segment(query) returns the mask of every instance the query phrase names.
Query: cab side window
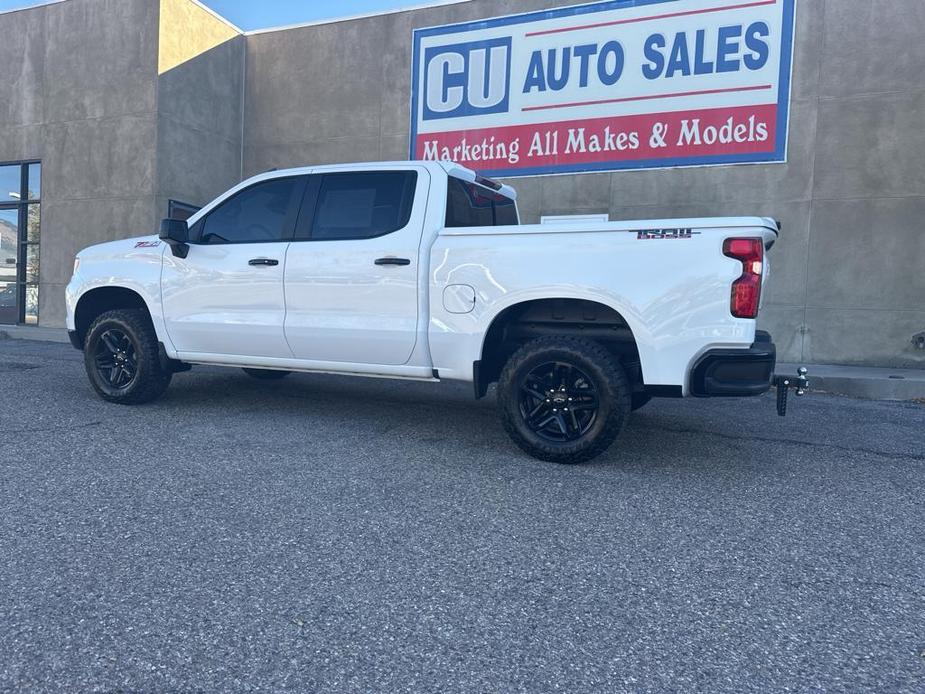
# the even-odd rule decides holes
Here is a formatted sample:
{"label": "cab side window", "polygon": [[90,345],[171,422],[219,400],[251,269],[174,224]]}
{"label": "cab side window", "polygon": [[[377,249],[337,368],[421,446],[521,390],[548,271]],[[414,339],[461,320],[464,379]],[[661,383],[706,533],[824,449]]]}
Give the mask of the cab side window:
{"label": "cab side window", "polygon": [[515,201],[487,188],[450,176],[448,180],[446,221],[445,226],[449,228],[456,227],[481,227],[517,225],[518,221]]}
{"label": "cab side window", "polygon": [[[311,219],[310,229],[302,228],[295,234],[297,239],[326,240],[366,239],[386,235],[407,226],[411,215],[417,178],[417,173],[413,171],[359,172],[323,174],[317,189],[317,197]],[[302,227],[309,226],[303,222]]]}
{"label": "cab side window", "polygon": [[201,223],[196,223],[197,238],[202,244],[222,244],[284,241],[289,239],[298,201],[296,200],[304,186],[304,177],[286,177],[260,182],[237,193],[210,212]]}

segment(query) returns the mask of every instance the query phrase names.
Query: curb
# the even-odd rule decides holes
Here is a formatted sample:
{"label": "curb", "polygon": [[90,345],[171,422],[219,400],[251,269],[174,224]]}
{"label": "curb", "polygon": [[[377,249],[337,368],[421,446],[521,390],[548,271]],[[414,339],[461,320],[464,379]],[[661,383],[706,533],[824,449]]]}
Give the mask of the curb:
{"label": "curb", "polygon": [[[871,367],[806,364],[810,386],[810,390],[873,400],[916,400],[925,399],[925,369],[894,369]],[[799,364],[779,363],[776,370],[777,374],[795,374]]]}
{"label": "curb", "polygon": [[60,328],[54,328],[27,326],[11,325],[6,326],[0,326],[0,340],[11,339],[40,341],[70,344],[66,329]]}

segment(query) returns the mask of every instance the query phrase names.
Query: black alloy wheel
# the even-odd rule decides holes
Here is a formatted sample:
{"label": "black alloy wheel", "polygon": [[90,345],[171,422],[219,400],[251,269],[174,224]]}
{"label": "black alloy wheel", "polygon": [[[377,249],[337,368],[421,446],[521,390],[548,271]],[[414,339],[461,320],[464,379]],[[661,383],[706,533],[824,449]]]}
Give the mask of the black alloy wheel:
{"label": "black alloy wheel", "polygon": [[502,423],[514,442],[527,453],[541,460],[562,463],[578,463],[587,461],[603,453],[619,435],[629,415],[631,388],[624,371],[618,360],[599,343],[576,336],[550,336],[535,339],[523,345],[508,360],[498,380],[498,400]]}
{"label": "black alloy wheel", "polygon": [[148,312],[141,309],[115,309],[99,315],[88,328],[84,341],[84,363],[91,384],[99,396],[109,402],[130,405],[135,405],[153,401],[162,395],[170,384],[173,372],[162,358],[156,333]]}
{"label": "black alloy wheel", "polygon": [[592,380],[580,369],[573,364],[558,361],[544,363],[532,369],[523,380],[520,386],[520,412],[527,426],[538,436],[548,441],[559,443],[577,440],[586,434],[593,426],[598,415],[599,403],[597,392]]}
{"label": "black alloy wheel", "polygon": [[115,390],[124,390],[130,387],[137,375],[138,370],[137,359],[137,350],[130,337],[124,332],[117,328],[111,328],[102,333],[97,343],[94,361],[99,377]]}

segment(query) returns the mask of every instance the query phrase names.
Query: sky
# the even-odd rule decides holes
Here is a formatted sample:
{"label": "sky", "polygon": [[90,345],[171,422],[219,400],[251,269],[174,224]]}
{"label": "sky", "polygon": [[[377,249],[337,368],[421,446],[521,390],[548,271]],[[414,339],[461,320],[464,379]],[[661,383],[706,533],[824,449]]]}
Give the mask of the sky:
{"label": "sky", "polygon": [[[305,22],[328,18],[383,11],[420,4],[424,4],[424,0],[226,0],[203,0],[205,4],[245,31]],[[41,1],[20,0],[0,0],[0,11],[41,4]]]}

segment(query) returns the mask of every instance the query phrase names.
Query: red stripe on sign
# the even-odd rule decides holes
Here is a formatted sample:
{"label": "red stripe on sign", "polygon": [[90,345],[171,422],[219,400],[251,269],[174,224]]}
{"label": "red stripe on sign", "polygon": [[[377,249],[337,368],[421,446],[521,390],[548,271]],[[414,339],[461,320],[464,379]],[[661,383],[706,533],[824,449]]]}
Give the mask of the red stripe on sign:
{"label": "red stripe on sign", "polygon": [[761,0],[759,1],[727,6],[694,10],[643,17],[570,27],[527,33],[525,37],[532,37],[573,31],[642,22],[723,11],[751,8],[776,4],[777,0]]}
{"label": "red stripe on sign", "polygon": [[563,121],[545,123],[483,128],[417,135],[415,146],[416,159],[447,159],[482,170],[515,172],[519,169],[551,168],[588,163],[617,163],[625,161],[696,158],[740,154],[769,153],[776,149],[777,104],[760,105]]}
{"label": "red stripe on sign", "polygon": [[574,102],[559,104],[524,107],[521,111],[530,111],[565,108],[584,106],[627,102],[682,97],[737,92],[741,92],[772,89],[774,85],[758,85],[755,86],[702,90],[633,97],[626,97],[611,99],[581,102]]}

